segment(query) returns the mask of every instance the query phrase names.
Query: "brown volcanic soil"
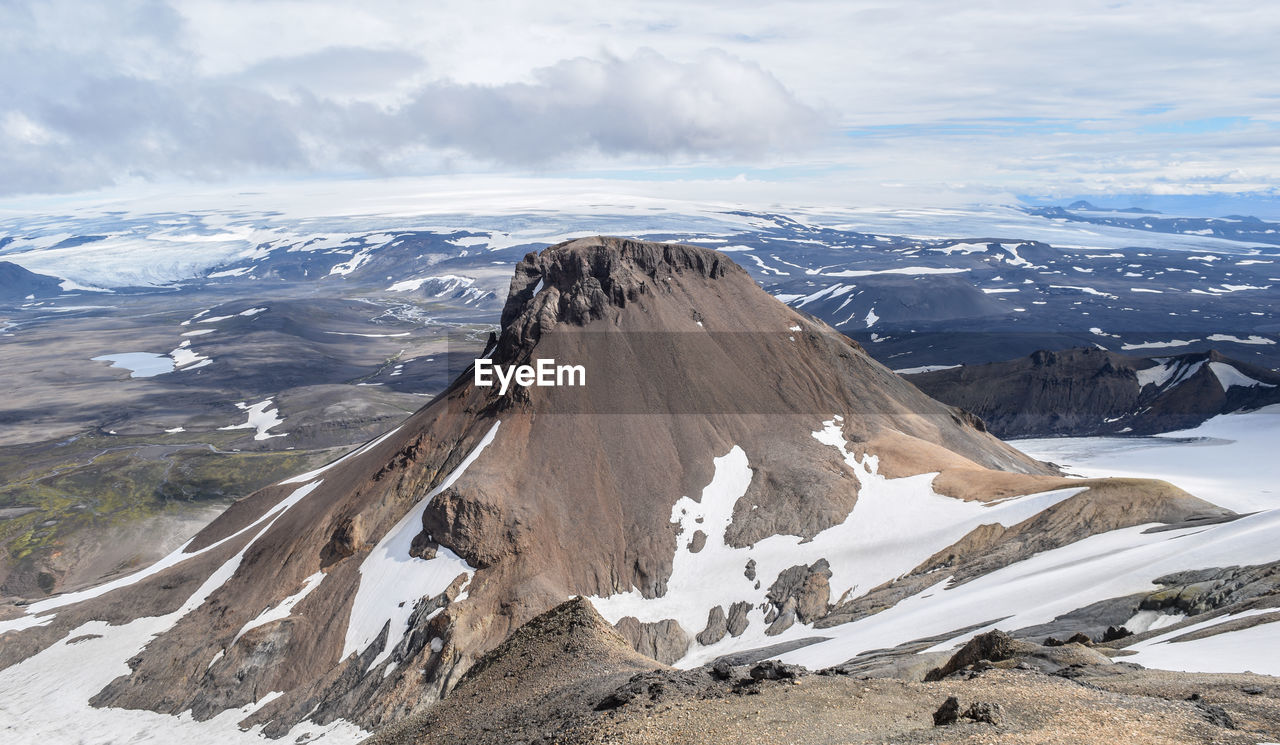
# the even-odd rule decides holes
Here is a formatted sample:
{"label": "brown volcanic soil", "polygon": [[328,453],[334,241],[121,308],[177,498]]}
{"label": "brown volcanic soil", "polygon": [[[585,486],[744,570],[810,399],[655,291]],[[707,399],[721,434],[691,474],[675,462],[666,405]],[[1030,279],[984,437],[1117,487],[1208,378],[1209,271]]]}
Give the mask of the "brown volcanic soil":
{"label": "brown volcanic soil", "polygon": [[[366,740],[364,745],[559,743],[566,745],[593,743],[720,745],[727,743],[830,745],[842,743],[1036,743],[1068,745],[1130,743],[1256,743],[1280,737],[1280,686],[1275,679],[1254,675],[1198,675],[1152,671],[1103,661],[1069,668],[1070,678],[1019,668],[963,672],[934,684],[833,674],[751,682],[747,668],[729,668],[726,680],[709,668],[677,672],[637,657],[584,600],[573,600],[526,625],[475,667],[448,699]],[[976,702],[997,703],[1002,710],[999,724],[962,719],[953,725],[935,726],[932,715],[949,696],[956,696],[963,711]],[[631,696],[619,705],[600,710],[600,702],[619,703],[610,694],[621,689]],[[1214,706],[1230,719],[1231,730]]]}

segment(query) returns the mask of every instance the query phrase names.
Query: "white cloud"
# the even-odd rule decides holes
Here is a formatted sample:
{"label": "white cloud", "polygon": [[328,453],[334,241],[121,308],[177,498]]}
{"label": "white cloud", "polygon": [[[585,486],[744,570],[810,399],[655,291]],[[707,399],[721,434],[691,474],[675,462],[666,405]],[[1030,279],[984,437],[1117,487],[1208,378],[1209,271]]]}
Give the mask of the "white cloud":
{"label": "white cloud", "polygon": [[1010,0],[978,0],[968,3],[654,1],[639,3],[560,2],[495,6],[454,0],[425,3],[274,0],[126,0],[106,6],[82,0],[0,4],[0,96],[12,113],[0,113],[0,184],[11,193],[83,188],[125,179],[212,178],[345,173],[420,175],[452,171],[553,172],[717,167],[761,179],[780,166],[792,177],[1026,193],[1108,191],[1247,191],[1280,181],[1280,100],[1272,71],[1280,65],[1280,8],[1248,0],[1081,1],[1033,6]]}
{"label": "white cloud", "polygon": [[5,115],[0,123],[0,131],[5,137],[14,141],[21,145],[38,146],[47,145],[55,139],[54,135],[46,128],[35,122],[21,112],[11,111]]}

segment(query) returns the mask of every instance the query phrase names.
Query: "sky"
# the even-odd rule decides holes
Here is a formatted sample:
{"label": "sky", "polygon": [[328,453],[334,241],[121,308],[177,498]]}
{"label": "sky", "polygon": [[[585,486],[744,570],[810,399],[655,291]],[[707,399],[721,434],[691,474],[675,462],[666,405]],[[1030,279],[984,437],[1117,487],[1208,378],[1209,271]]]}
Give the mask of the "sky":
{"label": "sky", "polygon": [[0,201],[32,194],[74,194],[121,187],[420,177],[585,179],[608,182],[752,183],[795,189],[836,201],[874,194],[926,201],[942,193],[977,200],[1023,195],[1045,198],[1098,194],[1275,197],[1280,177],[1280,5],[1261,2],[1007,2],[1003,0],[870,2],[728,0],[621,2],[402,1],[162,0],[0,0]]}

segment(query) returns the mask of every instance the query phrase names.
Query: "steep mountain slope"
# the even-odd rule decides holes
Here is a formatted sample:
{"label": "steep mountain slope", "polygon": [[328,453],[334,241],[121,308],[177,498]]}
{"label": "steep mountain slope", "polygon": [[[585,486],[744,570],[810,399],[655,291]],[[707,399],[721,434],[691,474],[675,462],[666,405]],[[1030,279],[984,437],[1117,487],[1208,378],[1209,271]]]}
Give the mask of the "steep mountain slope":
{"label": "steep mountain slope", "polygon": [[1216,351],[1149,358],[1124,355],[1092,347],[1055,352],[1041,351],[1024,358],[996,363],[966,366],[907,375],[910,381],[931,396],[976,414],[999,437],[1114,434],[1151,434],[1193,427],[1216,415],[1280,403],[1280,373],[1226,357]]}
{"label": "steep mountain slope", "polygon": [[[237,503],[176,552],[149,569],[100,587],[8,609],[0,627],[0,693],[35,690],[68,655],[96,662],[77,681],[99,715],[154,730],[154,720],[125,710],[159,712],[224,723],[228,717],[273,736],[302,736],[349,721],[366,728],[395,720],[438,699],[513,629],[571,595],[590,595],[635,648],[681,664],[779,642],[794,650],[818,636],[841,643],[823,653],[846,659],[867,648],[832,630],[910,594],[891,595],[968,570],[987,575],[1102,532],[1161,524],[1198,526],[1235,517],[1161,481],[1068,480],[994,438],[973,418],[927,397],[833,329],[772,299],[722,253],[696,247],[591,237],[528,255],[515,269],[499,333],[484,354],[501,367],[550,359],[586,367],[585,386],[518,386],[504,395],[467,374],[401,426],[325,468],[286,480]],[[26,713],[33,732],[58,735],[78,713],[56,708]],[[970,624],[943,616],[934,621],[959,634]],[[83,705],[73,694],[59,699],[61,706]]]}

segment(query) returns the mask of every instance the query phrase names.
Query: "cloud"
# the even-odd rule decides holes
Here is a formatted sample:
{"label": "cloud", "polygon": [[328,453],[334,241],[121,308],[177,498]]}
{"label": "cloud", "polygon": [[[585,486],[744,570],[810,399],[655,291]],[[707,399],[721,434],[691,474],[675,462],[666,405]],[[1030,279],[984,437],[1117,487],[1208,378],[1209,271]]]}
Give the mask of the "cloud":
{"label": "cloud", "polygon": [[1253,0],[1130,0],[1093,0],[1032,7],[1015,0],[886,4],[877,0],[787,0],[617,3],[577,0],[495,7],[463,0],[405,3],[395,0],[117,0],[0,0],[0,193],[77,190],[126,180],[217,179],[320,175],[429,175],[441,172],[644,175],[713,168],[831,178],[838,182],[981,186],[991,191],[1080,193],[1088,187],[1175,190],[1238,189],[1280,181],[1280,92],[1272,72],[1280,63],[1280,8]]}
{"label": "cloud", "polygon": [[272,57],[255,63],[229,78],[238,84],[287,96],[300,90],[334,99],[361,100],[395,90],[424,70],[425,63],[420,55],[404,50],[363,48],[351,46],[331,46],[314,51],[287,57]]}
{"label": "cloud", "polygon": [[536,165],[574,154],[637,155],[667,158],[719,156],[756,157],[775,149],[794,150],[815,140],[823,118],[758,66],[714,51],[687,63],[674,62],[651,50],[642,50],[630,58],[572,59],[533,72],[533,82],[493,86],[481,85],[433,84],[421,90],[404,112],[410,126],[420,127],[425,138],[432,144],[503,163]]}
{"label": "cloud", "polygon": [[10,192],[73,190],[104,185],[122,179],[188,178],[219,179],[265,173],[327,173],[355,169],[384,174],[438,169],[462,159],[480,168],[559,168],[593,158],[637,157],[655,162],[683,159],[754,158],[771,152],[794,150],[812,142],[821,130],[822,116],[758,66],[719,52],[707,52],[688,62],[674,61],[648,49],[628,57],[576,58],[531,71],[531,82],[490,85],[435,81],[409,88],[402,102],[389,106],[361,100],[344,100],[339,93],[359,90],[366,79],[407,78],[421,68],[420,60],[409,54],[340,48],[261,62],[234,76],[172,80],[120,75],[89,75],[75,81],[75,88],[45,96],[27,95],[22,108],[0,113],[0,188]]}

